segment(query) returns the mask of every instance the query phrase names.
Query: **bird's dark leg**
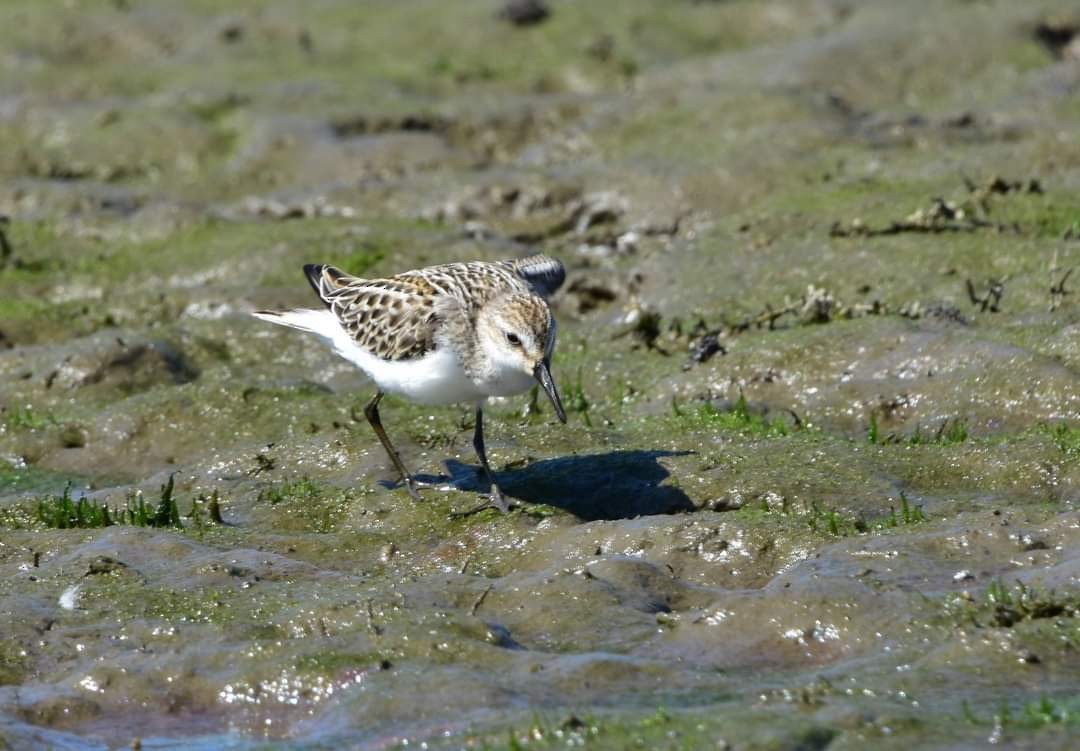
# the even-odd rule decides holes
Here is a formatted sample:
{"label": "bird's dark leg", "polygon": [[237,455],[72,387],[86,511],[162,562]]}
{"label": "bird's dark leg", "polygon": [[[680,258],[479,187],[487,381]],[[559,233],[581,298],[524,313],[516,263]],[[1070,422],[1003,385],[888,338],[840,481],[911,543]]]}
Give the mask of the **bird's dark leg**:
{"label": "bird's dark leg", "polygon": [[381,422],[378,410],[378,405],[384,395],[380,389],[367,404],[364,409],[365,416],[375,432],[395,467],[401,475],[403,483],[411,496],[417,500],[421,500],[415,481],[405,467],[398,453],[392,444]]}
{"label": "bird's dark leg", "polygon": [[483,433],[483,420],[482,403],[476,408],[475,427],[473,444],[486,476],[491,485],[491,503],[501,511],[505,513],[510,509],[501,491],[495,481],[493,473],[487,460]]}

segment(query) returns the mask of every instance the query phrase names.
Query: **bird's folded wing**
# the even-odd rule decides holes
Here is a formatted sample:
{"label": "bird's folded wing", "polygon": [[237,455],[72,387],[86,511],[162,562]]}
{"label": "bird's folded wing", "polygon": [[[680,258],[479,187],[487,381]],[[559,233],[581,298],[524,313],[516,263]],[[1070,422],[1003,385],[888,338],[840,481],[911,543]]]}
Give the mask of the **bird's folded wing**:
{"label": "bird's folded wing", "polygon": [[421,279],[382,279],[368,280],[350,276],[333,267],[328,266],[307,273],[320,297],[357,345],[375,356],[389,360],[407,360],[420,357],[435,348],[435,297]]}

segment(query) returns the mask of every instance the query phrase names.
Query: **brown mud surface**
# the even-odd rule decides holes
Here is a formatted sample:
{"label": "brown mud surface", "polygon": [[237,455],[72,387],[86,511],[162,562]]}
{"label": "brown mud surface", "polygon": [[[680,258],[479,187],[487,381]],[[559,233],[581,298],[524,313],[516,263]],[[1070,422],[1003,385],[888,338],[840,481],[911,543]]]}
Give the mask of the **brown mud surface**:
{"label": "brown mud surface", "polygon": [[[0,7],[0,722],[0,749],[45,748],[689,748],[1073,748],[1080,728],[1080,275],[1080,11],[1067,0],[769,0],[510,3],[316,3],[131,0],[55,3],[9,0]],[[411,501],[360,413],[372,387],[357,370],[311,340],[251,318],[253,309],[313,304],[300,265],[320,261],[372,276],[449,260],[509,258],[539,251],[563,258],[569,278],[554,302],[561,332],[554,367],[571,419],[559,426],[544,400],[500,400],[488,412],[488,453],[516,511],[454,518],[482,493],[466,408],[426,409],[388,398],[382,416],[410,466],[453,486]]]}

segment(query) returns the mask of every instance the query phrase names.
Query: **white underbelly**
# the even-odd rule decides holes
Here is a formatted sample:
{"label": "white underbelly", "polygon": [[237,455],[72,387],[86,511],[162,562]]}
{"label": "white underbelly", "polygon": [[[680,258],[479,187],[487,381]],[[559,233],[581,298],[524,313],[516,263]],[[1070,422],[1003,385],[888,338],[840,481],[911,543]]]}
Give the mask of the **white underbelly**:
{"label": "white underbelly", "polygon": [[335,347],[338,353],[358,366],[371,378],[382,391],[399,395],[413,402],[430,405],[448,404],[460,402],[474,402],[487,396],[468,377],[461,367],[455,354],[446,347],[439,348],[418,359],[398,361],[385,361],[366,352],[350,343],[345,347]]}

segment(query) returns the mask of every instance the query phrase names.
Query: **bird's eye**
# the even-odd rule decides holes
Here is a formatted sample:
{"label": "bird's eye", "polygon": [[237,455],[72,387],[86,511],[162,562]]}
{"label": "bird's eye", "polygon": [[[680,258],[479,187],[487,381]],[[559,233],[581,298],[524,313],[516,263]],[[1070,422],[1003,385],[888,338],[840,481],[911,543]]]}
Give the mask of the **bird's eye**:
{"label": "bird's eye", "polygon": [[521,344],[521,341],[517,334],[511,332],[507,332],[506,335],[507,340],[511,345],[517,346]]}

